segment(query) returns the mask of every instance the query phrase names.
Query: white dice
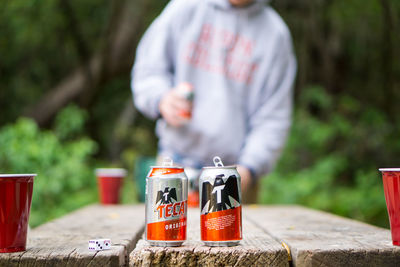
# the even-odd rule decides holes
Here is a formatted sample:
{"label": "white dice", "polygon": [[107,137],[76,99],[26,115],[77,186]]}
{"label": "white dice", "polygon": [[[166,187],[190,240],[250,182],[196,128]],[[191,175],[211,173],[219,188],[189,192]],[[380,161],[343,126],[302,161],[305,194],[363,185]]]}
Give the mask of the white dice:
{"label": "white dice", "polygon": [[111,245],[111,240],[109,239],[92,239],[94,240],[89,240],[89,250],[97,251],[110,249]]}

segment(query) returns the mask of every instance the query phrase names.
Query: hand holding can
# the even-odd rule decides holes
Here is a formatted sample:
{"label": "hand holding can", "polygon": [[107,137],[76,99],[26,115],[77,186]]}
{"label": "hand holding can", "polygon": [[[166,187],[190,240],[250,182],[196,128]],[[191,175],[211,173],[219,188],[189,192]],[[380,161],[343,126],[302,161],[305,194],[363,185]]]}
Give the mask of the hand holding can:
{"label": "hand holding can", "polygon": [[159,110],[161,115],[166,122],[170,125],[175,127],[179,127],[183,125],[188,122],[191,118],[192,114],[192,105],[194,93],[193,88],[189,83],[181,83],[176,87],[169,91],[164,95],[160,101],[159,106]]}
{"label": "hand holding can", "polygon": [[185,83],[181,83],[177,88],[177,91],[179,95],[185,99],[186,101],[190,102],[190,109],[183,109],[179,111],[179,115],[184,119],[186,120],[190,120],[192,116],[192,106],[194,95],[194,91],[193,87],[190,83],[184,82]]}

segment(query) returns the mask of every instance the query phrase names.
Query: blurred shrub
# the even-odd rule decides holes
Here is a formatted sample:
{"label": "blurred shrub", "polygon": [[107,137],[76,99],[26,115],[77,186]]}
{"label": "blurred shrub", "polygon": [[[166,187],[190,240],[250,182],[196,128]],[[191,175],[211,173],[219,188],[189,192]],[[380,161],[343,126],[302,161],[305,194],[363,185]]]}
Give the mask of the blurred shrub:
{"label": "blurred shrub", "polygon": [[96,182],[94,178],[91,157],[96,150],[96,144],[91,140],[80,135],[85,119],[85,113],[74,106],[70,106],[60,113],[56,120],[54,132],[39,129],[35,122],[29,119],[21,118],[14,124],[6,126],[0,129],[0,169],[2,173],[37,173],[34,184],[34,190],[30,223],[34,226],[86,204],[97,200],[97,191]]}
{"label": "blurred shrub", "polygon": [[[335,98],[325,93],[325,89],[318,87],[311,87],[303,91],[298,102],[288,143],[276,168],[267,178],[262,180],[261,203],[277,203],[300,204],[375,224],[381,226],[388,227],[388,222],[381,178],[377,168],[390,164],[395,159],[399,142],[395,137],[395,131],[383,113],[370,107],[363,107],[356,99],[345,96]],[[385,146],[385,154],[381,151]]]}
{"label": "blurred shrub", "polygon": [[84,134],[84,125],[88,116],[86,111],[81,109],[75,105],[69,105],[60,112],[56,118],[54,129],[55,133],[61,140],[70,139],[77,137]]}

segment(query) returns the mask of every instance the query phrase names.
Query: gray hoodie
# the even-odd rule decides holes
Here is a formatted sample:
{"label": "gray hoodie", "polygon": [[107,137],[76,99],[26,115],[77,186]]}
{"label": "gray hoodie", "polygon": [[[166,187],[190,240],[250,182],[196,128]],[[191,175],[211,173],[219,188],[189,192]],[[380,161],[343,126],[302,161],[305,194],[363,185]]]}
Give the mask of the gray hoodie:
{"label": "gray hoodie", "polygon": [[170,126],[161,118],[157,120],[160,154],[171,156],[180,163],[193,167],[198,167],[212,164],[212,158],[216,155],[220,156],[225,164],[240,164],[246,166],[258,177],[269,172],[274,165],[284,144],[291,122],[292,100],[292,87],[296,71],[296,63],[289,30],[278,14],[266,4],[266,0],[257,0],[249,6],[238,8],[231,5],[228,0],[172,0],[146,32],[139,45],[132,74],[132,87],[135,103],[138,109],[151,118],[159,118],[158,104],[164,93],[182,82],[188,82],[194,85],[195,94],[193,105],[192,118],[188,124],[178,128]]}

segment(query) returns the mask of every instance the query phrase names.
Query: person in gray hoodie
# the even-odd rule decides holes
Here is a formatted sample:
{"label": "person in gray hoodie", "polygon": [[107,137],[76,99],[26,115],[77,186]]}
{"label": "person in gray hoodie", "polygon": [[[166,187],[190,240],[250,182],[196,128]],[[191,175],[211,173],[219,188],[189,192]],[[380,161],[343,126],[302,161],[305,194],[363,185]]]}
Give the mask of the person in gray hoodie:
{"label": "person in gray hoodie", "polygon": [[[296,72],[296,63],[289,30],[279,15],[268,5],[267,0],[172,0],[152,24],[143,37],[137,49],[136,59],[132,72],[132,88],[135,105],[143,113],[149,117],[157,120],[156,132],[159,138],[159,156],[170,156],[176,163],[195,168],[212,165],[213,156],[220,156],[226,165],[235,164],[242,178],[242,189],[244,202],[255,202],[257,195],[258,179],[271,171],[284,145],[291,123],[293,84]],[[193,102],[184,98],[179,92],[186,87],[192,87],[194,94]],[[189,121],[181,116],[182,111],[192,113]]]}

